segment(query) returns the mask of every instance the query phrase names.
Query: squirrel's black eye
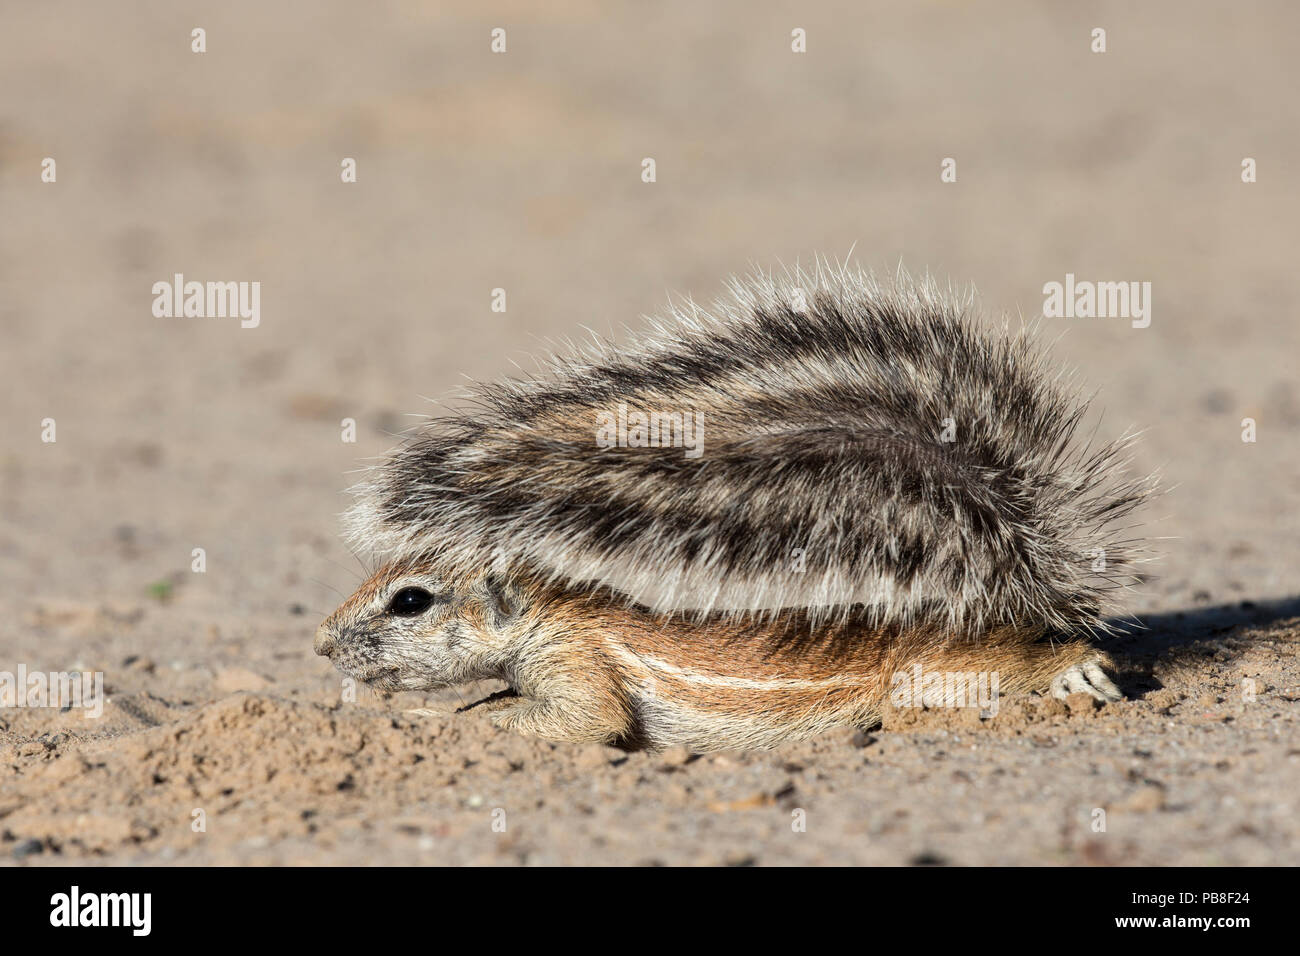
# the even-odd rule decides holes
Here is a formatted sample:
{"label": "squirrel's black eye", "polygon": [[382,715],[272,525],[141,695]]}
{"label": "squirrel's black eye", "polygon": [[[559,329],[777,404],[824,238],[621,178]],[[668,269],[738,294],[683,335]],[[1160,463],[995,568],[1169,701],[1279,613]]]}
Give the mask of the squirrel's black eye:
{"label": "squirrel's black eye", "polygon": [[388,608],[388,613],[403,616],[416,616],[427,610],[434,603],[434,596],[429,591],[416,587],[405,587],[396,592],[391,599]]}

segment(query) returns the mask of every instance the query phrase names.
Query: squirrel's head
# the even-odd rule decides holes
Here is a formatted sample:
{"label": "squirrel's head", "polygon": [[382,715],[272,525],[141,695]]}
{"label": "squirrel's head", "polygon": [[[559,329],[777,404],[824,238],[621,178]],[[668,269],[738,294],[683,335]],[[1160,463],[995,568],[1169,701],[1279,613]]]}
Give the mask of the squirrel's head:
{"label": "squirrel's head", "polygon": [[363,583],[317,630],[314,645],[317,654],[328,657],[341,672],[388,691],[427,690],[498,675],[509,642],[518,629],[525,605],[523,593],[500,576],[490,575],[453,589],[426,561],[410,560],[386,564]]}

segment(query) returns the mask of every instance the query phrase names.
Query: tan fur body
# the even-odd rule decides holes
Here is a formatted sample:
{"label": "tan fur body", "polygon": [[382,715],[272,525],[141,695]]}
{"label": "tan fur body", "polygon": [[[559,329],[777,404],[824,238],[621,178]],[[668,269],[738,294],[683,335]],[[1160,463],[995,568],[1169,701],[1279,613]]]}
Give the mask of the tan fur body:
{"label": "tan fur body", "polygon": [[[506,730],[558,740],[614,743],[656,749],[680,745],[697,752],[768,747],[842,726],[869,727],[879,722],[898,680],[915,674],[996,674],[999,695],[1049,689],[1057,676],[1109,661],[1087,642],[1052,644],[1035,633],[1003,628],[977,641],[947,639],[928,632],[866,633],[857,624],[813,624],[795,617],[745,623],[723,618],[707,623],[650,613],[588,595],[554,591],[529,580],[480,582],[462,588],[432,620],[419,624],[418,639],[363,660],[348,652],[385,620],[384,605],[401,587],[441,580],[435,567],[416,561],[384,567],[320,627],[316,650],[333,657],[342,670],[390,690],[418,690],[478,679],[503,679],[520,696],[490,701],[493,721]],[[422,642],[425,649],[445,647],[451,660],[417,661]],[[1092,687],[1095,697],[1109,697],[1113,687]],[[388,673],[386,663],[406,673]]]}

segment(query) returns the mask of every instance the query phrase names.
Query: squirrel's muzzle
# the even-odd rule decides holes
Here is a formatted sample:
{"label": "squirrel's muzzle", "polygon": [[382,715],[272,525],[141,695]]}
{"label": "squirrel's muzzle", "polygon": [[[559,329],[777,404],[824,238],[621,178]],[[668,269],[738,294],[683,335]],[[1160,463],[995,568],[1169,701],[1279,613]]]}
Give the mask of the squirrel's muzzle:
{"label": "squirrel's muzzle", "polygon": [[313,646],[315,653],[320,656],[331,657],[337,647],[332,629],[328,627],[328,622],[323,622],[318,628],[315,634]]}

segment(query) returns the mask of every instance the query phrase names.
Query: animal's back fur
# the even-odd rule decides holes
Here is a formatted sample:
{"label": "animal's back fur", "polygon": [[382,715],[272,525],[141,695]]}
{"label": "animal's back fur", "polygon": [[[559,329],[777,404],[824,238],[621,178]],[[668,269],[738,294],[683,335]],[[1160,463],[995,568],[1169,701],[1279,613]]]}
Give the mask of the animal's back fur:
{"label": "animal's back fur", "polygon": [[[514,568],[567,587],[604,588],[653,612],[742,615],[793,607],[822,620],[858,617],[888,628],[936,624],[956,634],[980,634],[1007,625],[1077,630],[1100,627],[1108,590],[1129,583],[1137,547],[1106,529],[1140,503],[1151,483],[1121,476],[1126,441],[1090,448],[1073,440],[1086,408],[1024,333],[980,327],[968,301],[902,277],[887,289],[862,272],[823,267],[733,283],[731,297],[711,310],[679,308],[630,346],[600,344],[550,361],[538,377],[475,387],[472,407],[430,423],[368,474],[347,523],[355,541],[385,555],[428,554],[452,576]],[[679,448],[598,447],[598,423],[621,405],[644,412],[699,413],[704,454],[692,459]]]}

